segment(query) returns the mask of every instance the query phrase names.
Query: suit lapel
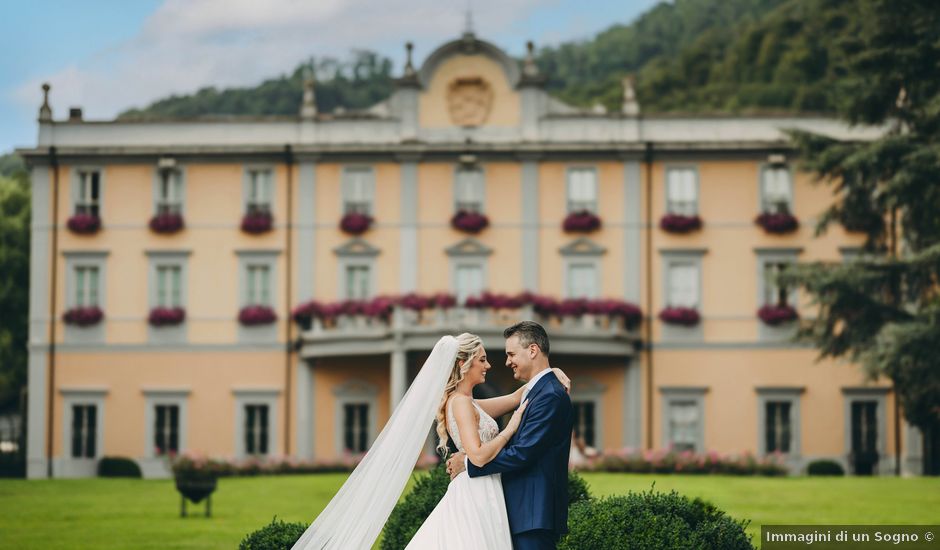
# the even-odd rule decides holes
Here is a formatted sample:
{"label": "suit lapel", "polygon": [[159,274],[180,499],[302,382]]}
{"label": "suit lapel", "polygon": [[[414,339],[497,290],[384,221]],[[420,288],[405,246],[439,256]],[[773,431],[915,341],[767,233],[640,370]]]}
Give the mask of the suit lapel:
{"label": "suit lapel", "polygon": [[520,425],[525,422],[530,406],[534,399],[538,397],[540,393],[547,390],[552,380],[557,380],[557,378],[553,372],[549,372],[536,382],[535,386],[530,390],[526,397],[529,402],[529,406],[527,406],[526,410],[523,414],[523,417]]}

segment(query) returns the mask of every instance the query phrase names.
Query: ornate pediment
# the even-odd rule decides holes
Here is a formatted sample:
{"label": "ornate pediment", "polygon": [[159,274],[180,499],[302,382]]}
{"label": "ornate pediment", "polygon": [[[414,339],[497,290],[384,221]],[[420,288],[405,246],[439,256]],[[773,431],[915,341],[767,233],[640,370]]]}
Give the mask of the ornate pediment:
{"label": "ornate pediment", "polygon": [[373,257],[379,255],[381,251],[366,241],[360,238],[353,238],[342,245],[334,249],[334,253],[338,256],[345,257]]}
{"label": "ornate pediment", "polygon": [[477,240],[472,238],[468,238],[446,249],[447,256],[489,256],[493,251],[491,248],[487,247]]}
{"label": "ornate pediment", "polygon": [[450,83],[447,90],[447,100],[448,110],[452,121],[455,125],[468,127],[481,125],[486,121],[492,106],[494,94],[492,86],[481,77],[459,77]]}
{"label": "ornate pediment", "polygon": [[606,248],[603,247],[586,237],[581,237],[558,249],[563,256],[599,256],[606,253]]}

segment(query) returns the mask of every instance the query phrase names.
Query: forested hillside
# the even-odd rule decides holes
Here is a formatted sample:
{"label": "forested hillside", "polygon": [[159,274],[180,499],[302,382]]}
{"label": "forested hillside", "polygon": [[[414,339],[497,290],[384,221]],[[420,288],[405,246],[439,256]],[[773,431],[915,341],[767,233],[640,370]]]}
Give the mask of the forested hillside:
{"label": "forested hillside", "polygon": [[[657,5],[630,24],[615,24],[590,40],[540,47],[537,62],[549,79],[548,88],[553,94],[570,103],[587,107],[598,102],[613,110],[618,109],[621,95],[620,82],[624,74],[637,74],[637,92],[644,112],[833,111],[846,55],[856,49],[861,26],[859,0],[678,0]],[[320,111],[365,108],[390,95],[394,76],[401,71],[389,59],[368,51],[356,51],[348,59],[314,58],[296,68],[291,74],[268,80],[255,87],[220,90],[210,86],[193,94],[162,99],[145,108],[126,111],[120,118],[188,117],[206,115],[296,115],[300,103],[304,73],[310,69],[317,75],[317,100]]]}

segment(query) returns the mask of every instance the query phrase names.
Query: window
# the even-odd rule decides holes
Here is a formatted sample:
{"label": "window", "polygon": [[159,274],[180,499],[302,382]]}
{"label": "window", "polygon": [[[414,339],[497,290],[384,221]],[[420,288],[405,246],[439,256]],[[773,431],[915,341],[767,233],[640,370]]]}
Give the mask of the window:
{"label": "window", "polygon": [[368,450],[369,440],[369,403],[347,403],[343,405],[344,446],[344,450],[356,454],[363,453]]}
{"label": "window", "polygon": [[372,207],[374,191],[374,173],[372,168],[363,167],[347,168],[343,171],[342,193],[343,197],[343,214],[356,213],[370,215],[372,211]]}
{"label": "window", "polygon": [[791,407],[791,401],[767,401],[765,404],[765,435],[766,439],[765,444],[766,453],[778,452],[783,453],[789,453],[791,450],[791,434],[792,430]]}
{"label": "window", "polygon": [[155,405],[154,443],[155,455],[163,455],[169,453],[177,454],[179,452],[180,414],[180,407],[177,405]]}
{"label": "window", "polygon": [[570,298],[596,298],[598,293],[597,284],[597,267],[595,263],[576,263],[572,262],[567,265],[567,296]]}
{"label": "window", "polygon": [[249,169],[247,172],[246,203],[246,209],[248,214],[268,214],[271,212],[273,177],[273,171],[270,169]]}
{"label": "window", "polygon": [[667,211],[671,214],[687,216],[693,216],[697,214],[697,173],[695,169],[689,168],[673,168],[666,171],[667,190]]}
{"label": "window", "polygon": [[83,170],[77,172],[78,182],[75,205],[75,214],[81,214],[95,216],[99,216],[100,198],[100,192],[101,188],[100,181],[101,177],[99,171]]}
{"label": "window", "polygon": [[271,285],[271,270],[270,265],[249,263],[246,267],[246,271],[247,275],[245,305],[261,305],[272,306]]}
{"label": "window", "polygon": [[770,213],[789,213],[791,210],[792,198],[792,184],[789,169],[785,166],[767,166],[762,170],[761,177],[761,185],[762,211]]}
{"label": "window", "polygon": [[478,295],[482,293],[485,285],[484,280],[484,273],[483,266],[479,264],[470,264],[462,263],[455,266],[455,293],[458,304],[462,304],[469,297]]}
{"label": "window", "polygon": [[484,185],[483,172],[478,168],[472,168],[462,167],[457,170],[455,188],[455,210],[460,211],[475,212],[479,213],[483,211],[484,195]]}
{"label": "window", "polygon": [[99,268],[96,266],[86,266],[80,265],[74,267],[74,307],[86,307],[99,306]]}
{"label": "window", "polygon": [[679,452],[686,451],[697,451],[697,442],[700,422],[698,405],[696,401],[671,401],[669,405],[668,413],[669,439],[674,449]]}
{"label": "window", "polygon": [[157,195],[156,206],[158,215],[163,214],[182,214],[183,196],[183,190],[182,175],[180,171],[176,169],[161,169],[158,174]]}
{"label": "window", "polygon": [[97,407],[94,405],[79,405],[77,404],[72,406],[71,454],[72,458],[92,458],[96,457],[97,424]]}
{"label": "window", "polygon": [[182,297],[182,267],[178,265],[160,265],[156,267],[157,283],[157,299],[156,307],[169,308],[178,308],[183,306]]}
{"label": "window", "polygon": [[675,307],[698,308],[700,299],[699,278],[699,264],[695,262],[672,262],[668,264],[667,293],[667,307]]}
{"label": "window", "polygon": [[581,438],[587,446],[593,447],[597,447],[596,432],[595,402],[591,401],[573,401],[574,423],[574,433]]}
{"label": "window", "polygon": [[852,430],[851,437],[852,451],[855,453],[873,453],[877,452],[878,444],[877,401],[861,400],[851,402],[851,424]]}
{"label": "window", "polygon": [[779,261],[767,261],[763,263],[764,271],[764,283],[763,304],[782,306],[791,305],[789,298],[790,290],[784,286],[780,286],[776,284],[776,277],[782,273],[787,269],[789,262]]}
{"label": "window", "polygon": [[268,416],[269,412],[268,405],[256,404],[245,405],[245,424],[244,428],[245,440],[245,453],[251,455],[264,455],[268,454],[269,445],[268,436],[269,431]]}
{"label": "window", "polygon": [[595,212],[597,207],[597,180],[596,171],[592,168],[574,168],[568,170],[568,213],[583,211]]}
{"label": "window", "polygon": [[345,270],[346,276],[346,289],[345,298],[352,300],[363,300],[371,297],[371,269],[369,265],[347,265]]}

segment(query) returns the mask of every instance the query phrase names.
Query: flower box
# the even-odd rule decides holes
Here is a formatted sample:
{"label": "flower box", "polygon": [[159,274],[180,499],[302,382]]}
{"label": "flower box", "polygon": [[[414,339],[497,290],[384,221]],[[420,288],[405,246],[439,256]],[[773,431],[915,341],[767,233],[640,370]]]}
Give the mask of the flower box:
{"label": "flower box", "polygon": [[66,324],[84,327],[98,324],[102,320],[104,315],[102,310],[96,306],[86,306],[84,307],[74,307],[65,312],[63,319]]}
{"label": "flower box", "polygon": [[149,226],[152,231],[163,234],[169,234],[177,232],[183,229],[184,223],[182,215],[178,213],[162,213],[154,216],[149,222]]}
{"label": "flower box", "polygon": [[689,216],[678,214],[668,213],[660,219],[660,228],[670,233],[685,234],[702,228],[702,219],[697,215]]}
{"label": "flower box", "polygon": [[100,219],[97,215],[89,214],[75,214],[68,219],[67,224],[68,229],[74,233],[87,235],[96,233],[100,229],[101,225]]}
{"label": "flower box", "polygon": [[253,326],[270,324],[275,322],[277,318],[275,311],[271,307],[262,305],[243,306],[239,314],[239,322],[245,326]]}
{"label": "flower box", "polygon": [[775,326],[796,320],[799,316],[795,308],[789,305],[765,305],[758,310],[758,316],[766,325]]}
{"label": "flower box", "polygon": [[359,235],[365,233],[371,226],[374,220],[370,215],[352,212],[344,215],[340,222],[340,229],[344,232],[353,235]]}
{"label": "flower box", "polygon": [[799,223],[796,217],[787,212],[770,213],[764,212],[759,215],[755,220],[756,224],[761,226],[767,233],[776,234],[783,234],[790,233],[798,229]]}
{"label": "flower box", "polygon": [[180,325],[185,319],[185,309],[178,307],[171,308],[157,307],[151,310],[147,321],[154,327]]}
{"label": "flower box", "polygon": [[241,224],[241,230],[250,234],[259,234],[267,232],[271,230],[273,226],[273,218],[270,212],[264,211],[250,211],[244,215]]}
{"label": "flower box", "polygon": [[468,233],[475,234],[479,233],[489,226],[489,221],[486,215],[477,212],[460,210],[451,218],[451,225],[454,229]]}
{"label": "flower box", "polygon": [[700,316],[697,310],[693,308],[681,307],[667,307],[660,312],[659,319],[665,323],[670,324],[691,327],[697,325],[700,321]]}
{"label": "flower box", "polygon": [[585,210],[570,213],[565,219],[563,223],[563,231],[571,233],[589,233],[600,229],[602,224],[600,218],[592,212]]}
{"label": "flower box", "polygon": [[440,309],[449,309],[456,306],[456,298],[454,295],[447,293],[439,293],[432,296],[430,299],[433,306]]}

